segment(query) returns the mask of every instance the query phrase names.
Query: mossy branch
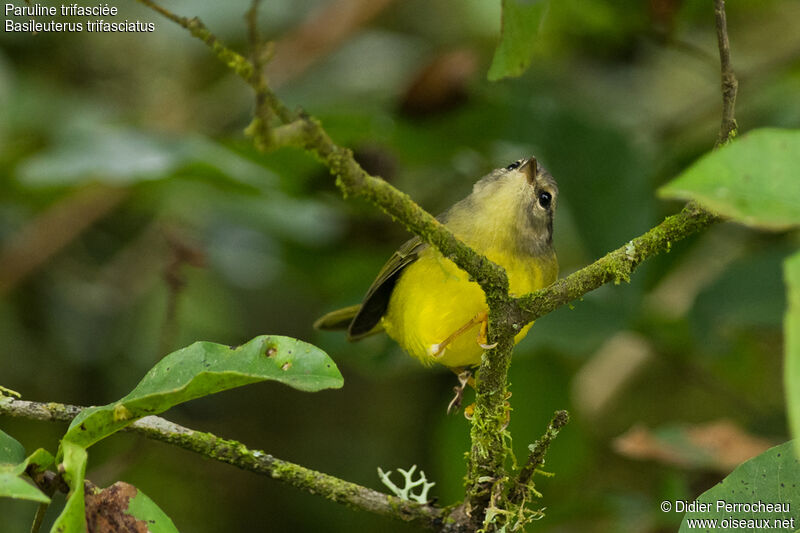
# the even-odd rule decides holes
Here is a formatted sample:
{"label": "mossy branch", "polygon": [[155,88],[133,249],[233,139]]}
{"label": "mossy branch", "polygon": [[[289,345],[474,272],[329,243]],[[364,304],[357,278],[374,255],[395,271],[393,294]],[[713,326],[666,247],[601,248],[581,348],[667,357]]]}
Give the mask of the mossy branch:
{"label": "mossy branch", "polygon": [[660,253],[669,250],[672,244],[700,231],[719,221],[719,217],[705,210],[693,203],[689,203],[677,214],[667,217],[662,223],[587,266],[541,290],[521,297],[516,300],[517,308],[516,322],[523,325],[549,313],[558,308],[609,282],[619,283],[623,281],[628,282],[632,273],[643,261]]}
{"label": "mossy branch", "polygon": [[[487,510],[503,490],[505,450],[502,434],[508,422],[506,403],[507,375],[515,332],[525,324],[611,281],[627,281],[634,270],[642,261],[669,248],[672,243],[705,228],[717,221],[717,217],[692,204],[654,228],[585,268],[541,291],[515,299],[508,294],[508,280],[504,270],[459,241],[444,226],[407,196],[384,181],[365,172],[354,159],[351,151],[334,143],[318,121],[302,113],[291,112],[269,87],[259,60],[254,63],[226,47],[196,18],[190,19],[178,16],[148,0],[138,0],[180,25],[209,46],[213,53],[254,89],[256,96],[256,117],[247,131],[259,149],[268,150],[283,146],[299,146],[315,154],[330,170],[343,194],[362,197],[374,204],[439,250],[472,276],[484,289],[489,307],[489,339],[498,345],[483,358],[478,377],[476,405],[471,433],[472,445],[468,464],[466,514],[473,530],[482,524]],[[725,142],[735,133],[734,107],[736,91],[736,81],[731,67],[723,0],[714,0],[721,57],[723,85],[723,119],[718,144]],[[249,17],[251,39],[255,34],[255,12],[258,2],[254,2]],[[270,124],[274,117],[281,125]]]}
{"label": "mossy branch", "polygon": [[509,490],[509,502],[515,505],[519,505],[523,503],[531,489],[531,481],[536,470],[544,464],[545,456],[551,443],[557,436],[560,431],[569,421],[569,414],[563,410],[555,412],[553,417],[547,428],[545,434],[530,447],[530,453],[526,463],[521,470],[515,482]]}
{"label": "mossy branch", "polygon": [[501,298],[508,293],[508,281],[504,270],[459,240],[441,223],[412,200],[407,194],[400,191],[379,177],[371,176],[356,162],[351,151],[336,144],[317,120],[302,113],[300,118],[290,124],[277,128],[275,138],[282,139],[292,145],[301,146],[318,157],[336,178],[337,185],[345,196],[355,196],[363,198],[377,206],[410,231],[435,247],[473,277],[487,293]]}
{"label": "mossy branch", "polygon": [[368,174],[355,160],[351,151],[334,143],[330,137],[317,120],[303,113],[292,113],[270,88],[263,74],[251,61],[227,47],[210,31],[200,19],[179,16],[150,0],[137,0],[185,28],[194,36],[209,46],[216,57],[222,61],[235,73],[254,89],[257,99],[262,98],[283,124],[292,126],[274,130],[259,117],[246,131],[253,136],[255,145],[263,150],[287,146],[300,146],[315,154],[328,168],[345,196],[351,195],[361,197],[373,203],[412,232],[434,246],[472,276],[489,296],[508,291],[508,281],[504,270],[463,243],[429,213],[424,210],[409,197],[380,178]]}
{"label": "mossy branch", "polygon": [[[268,476],[311,494],[316,494],[341,504],[412,523],[422,527],[440,529],[446,517],[446,511],[432,506],[404,500],[277,458],[262,451],[250,449],[240,442],[224,439],[210,433],[196,431],[179,425],[157,416],[146,416],[124,429],[152,439],[177,446],[215,460],[233,465],[241,469]],[[45,403],[26,401],[8,397],[0,397],[0,415],[46,421],[69,422],[85,408],[78,406],[51,402]]]}

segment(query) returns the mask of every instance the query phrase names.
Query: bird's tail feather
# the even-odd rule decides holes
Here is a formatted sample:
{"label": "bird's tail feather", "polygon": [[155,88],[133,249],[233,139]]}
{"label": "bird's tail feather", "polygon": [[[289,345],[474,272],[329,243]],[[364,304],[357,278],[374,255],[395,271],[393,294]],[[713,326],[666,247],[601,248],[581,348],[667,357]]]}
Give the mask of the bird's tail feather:
{"label": "bird's tail feather", "polygon": [[314,322],[313,326],[315,329],[327,331],[344,330],[348,330],[348,340],[352,341],[356,341],[366,337],[383,331],[383,326],[380,319],[370,330],[354,334],[350,330],[353,320],[362,308],[361,304],[355,305],[336,310],[326,314]]}
{"label": "bird's tail feather", "polygon": [[313,328],[321,330],[347,330],[353,319],[357,314],[361,307],[361,304],[357,304],[330,312],[321,317],[313,323]]}

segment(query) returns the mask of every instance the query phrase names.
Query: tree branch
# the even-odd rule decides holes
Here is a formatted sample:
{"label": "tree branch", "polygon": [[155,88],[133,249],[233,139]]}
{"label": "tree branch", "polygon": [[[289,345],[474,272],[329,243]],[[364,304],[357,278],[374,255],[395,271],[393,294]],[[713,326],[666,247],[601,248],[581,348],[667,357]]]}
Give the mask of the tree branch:
{"label": "tree branch", "polygon": [[[330,500],[355,508],[433,529],[440,529],[447,515],[447,510],[400,499],[275,457],[262,451],[250,449],[240,442],[223,439],[212,434],[193,430],[179,425],[157,416],[147,416],[136,421],[124,429],[152,439],[177,446],[215,460],[233,465],[241,469],[268,476],[309,493],[320,495]],[[69,422],[85,408],[78,406],[51,402],[45,403],[27,401],[6,397],[0,397],[0,415],[46,421]]]}
{"label": "tree branch", "polygon": [[662,223],[591,264],[541,290],[521,297],[516,300],[518,306],[517,323],[521,326],[541,317],[599,287],[610,282],[630,281],[630,275],[644,260],[670,248],[671,244],[698,232],[719,221],[719,217],[705,210],[693,203],[689,203],[678,214],[667,217]]}
{"label": "tree branch", "polygon": [[569,421],[569,414],[565,410],[556,411],[544,435],[530,447],[530,453],[526,463],[520,471],[516,481],[509,491],[509,501],[513,504],[518,505],[524,501],[531,488],[530,483],[536,469],[543,465],[545,456],[551,443],[557,436],[559,432]]}
{"label": "tree branch", "polygon": [[[299,146],[317,155],[330,170],[343,194],[359,196],[371,202],[436,248],[472,276],[485,292],[489,311],[489,340],[498,344],[483,358],[478,376],[476,405],[471,432],[472,443],[466,484],[468,505],[466,509],[475,530],[483,521],[487,510],[502,492],[506,477],[503,470],[506,453],[502,434],[509,420],[506,402],[507,375],[515,332],[525,324],[610,281],[629,280],[631,272],[644,260],[668,248],[671,244],[716,222],[717,217],[692,204],[687,205],[683,211],[589,266],[542,291],[513,300],[508,292],[508,280],[504,270],[456,239],[446,228],[407,196],[384,181],[365,172],[354,159],[351,151],[335,144],[317,120],[302,113],[296,114],[289,111],[269,87],[262,72],[248,60],[224,46],[199,20],[180,17],[148,0],[138,0],[189,30],[192,35],[204,41],[214,53],[255,90],[257,100],[272,110],[284,126],[274,129],[259,112],[247,131],[257,147],[265,150],[288,145]],[[724,17],[724,2],[716,0],[717,6],[717,24],[722,62],[724,111],[720,142],[724,142],[736,131],[733,113],[736,85],[731,68]]]}
{"label": "tree branch", "polygon": [[738,87],[738,82],[731,64],[730,47],[727,30],[727,23],[724,0],[714,0],[715,22],[716,27],[721,69],[721,84],[723,104],[722,117],[718,139],[716,145],[720,146],[725,144],[736,134],[737,124],[734,116],[736,99]]}
{"label": "tree branch", "polygon": [[[281,102],[249,60],[225,46],[197,17],[191,19],[177,15],[150,0],[137,0],[185,28],[195,37],[207,44],[214,54],[255,90],[285,125],[297,120],[295,127],[304,129],[305,134],[300,138],[293,136],[290,143],[303,142],[303,147],[318,156],[336,178],[336,182],[345,196],[354,195],[367,199],[421,238],[434,246],[473,277],[482,287],[490,300],[503,292],[508,293],[508,281],[504,270],[463,243],[429,213],[421,208],[410,197],[379,178],[369,175],[355,160],[351,151],[334,143],[318,121],[301,112],[299,118]],[[256,146],[263,148],[278,147],[271,139],[255,138]],[[263,126],[256,128],[251,125],[248,131],[256,134],[263,130]]]}

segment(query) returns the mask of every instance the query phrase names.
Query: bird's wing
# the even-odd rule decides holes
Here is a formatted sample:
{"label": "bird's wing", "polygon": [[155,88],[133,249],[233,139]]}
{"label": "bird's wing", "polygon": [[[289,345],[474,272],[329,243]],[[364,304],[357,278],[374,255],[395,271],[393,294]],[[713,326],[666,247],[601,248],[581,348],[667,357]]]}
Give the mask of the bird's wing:
{"label": "bird's wing", "polygon": [[428,245],[419,238],[415,236],[400,247],[385,264],[368,290],[358,312],[350,324],[347,337],[351,340],[357,340],[380,330],[379,325],[381,318],[386,312],[393,289],[403,269],[415,261],[419,255]]}

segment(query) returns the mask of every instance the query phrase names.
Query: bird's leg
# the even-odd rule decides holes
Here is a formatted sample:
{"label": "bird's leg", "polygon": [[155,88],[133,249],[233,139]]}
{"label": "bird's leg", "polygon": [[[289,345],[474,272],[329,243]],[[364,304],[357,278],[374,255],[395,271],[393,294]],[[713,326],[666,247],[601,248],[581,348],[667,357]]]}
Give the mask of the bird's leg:
{"label": "bird's leg", "polygon": [[495,348],[498,343],[488,344],[487,334],[488,326],[488,312],[485,311],[478,314],[473,320],[478,319],[480,323],[479,333],[477,338],[477,342],[479,346],[485,350],[489,350]]}
{"label": "bird's leg", "polygon": [[476,324],[480,325],[477,341],[480,347],[487,350],[496,347],[496,343],[489,345],[486,337],[488,325],[488,313],[484,310],[476,315],[450,335],[445,340],[440,343],[432,345],[429,349],[430,354],[435,358],[443,354],[447,346],[459,336],[468,330]]}
{"label": "bird's leg", "polygon": [[459,369],[451,369],[457,373],[457,378],[459,382],[458,386],[454,387],[455,396],[448,405],[447,412],[449,414],[457,412],[461,405],[462,401],[463,393],[467,385],[474,387],[475,383],[472,371],[468,369],[464,369],[459,372]]}

